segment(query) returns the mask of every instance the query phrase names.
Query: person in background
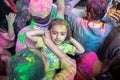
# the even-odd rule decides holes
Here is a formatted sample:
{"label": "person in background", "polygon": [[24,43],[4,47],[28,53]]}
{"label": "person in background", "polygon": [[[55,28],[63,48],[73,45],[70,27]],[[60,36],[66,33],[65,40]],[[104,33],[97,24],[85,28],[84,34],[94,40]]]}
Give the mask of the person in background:
{"label": "person in background", "polygon": [[[7,15],[10,13],[17,13],[18,9],[17,9],[16,5],[15,5],[13,0],[0,0],[0,5],[1,3],[0,8],[0,24],[1,26],[0,27],[3,27],[1,28],[7,31],[8,31],[8,22],[6,18],[6,14]],[[15,45],[13,46],[12,47],[7,50],[10,51],[12,55],[15,53]],[[13,22],[13,26],[15,30],[14,24]],[[14,19],[14,21],[15,21],[15,20]]]}
{"label": "person in background", "polygon": [[[107,17],[103,17],[106,15],[107,11],[107,5],[108,7],[106,0],[102,1],[104,0],[90,0],[87,2],[86,9],[87,15],[86,19],[81,18],[77,16],[73,13],[71,12],[73,11],[69,10],[77,4],[71,5],[73,4],[65,4],[66,8],[65,12],[66,18],[70,25],[70,28],[72,33],[72,37],[76,39],[76,40],[82,44],[85,49],[85,53],[88,52],[92,52],[90,51],[96,52],[97,52],[97,51],[101,44],[105,39],[110,32],[111,32],[112,28],[116,25],[116,21],[113,20]],[[117,16],[118,18],[120,17],[118,16]]]}
{"label": "person in background", "polygon": [[[8,22],[8,30],[5,29],[3,25],[0,25],[0,58],[2,62],[0,66],[4,66],[5,70],[4,73],[3,71],[1,72],[0,73],[3,73],[5,74],[0,74],[1,75],[7,75],[7,70],[9,62],[11,58],[11,54],[7,49],[11,48],[14,44],[15,42],[14,41],[15,35],[14,31],[13,24],[16,14],[12,13],[9,13],[9,15],[6,15],[6,18]],[[2,68],[0,68],[0,69],[4,69]]]}

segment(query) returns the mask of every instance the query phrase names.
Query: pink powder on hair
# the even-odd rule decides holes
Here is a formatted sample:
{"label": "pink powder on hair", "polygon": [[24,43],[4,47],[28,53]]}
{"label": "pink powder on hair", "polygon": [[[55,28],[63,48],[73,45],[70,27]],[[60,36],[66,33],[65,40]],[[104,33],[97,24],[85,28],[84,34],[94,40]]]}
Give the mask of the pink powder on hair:
{"label": "pink powder on hair", "polygon": [[33,16],[36,16],[44,18],[48,16],[50,14],[52,7],[52,0],[30,0],[29,6],[28,9]]}

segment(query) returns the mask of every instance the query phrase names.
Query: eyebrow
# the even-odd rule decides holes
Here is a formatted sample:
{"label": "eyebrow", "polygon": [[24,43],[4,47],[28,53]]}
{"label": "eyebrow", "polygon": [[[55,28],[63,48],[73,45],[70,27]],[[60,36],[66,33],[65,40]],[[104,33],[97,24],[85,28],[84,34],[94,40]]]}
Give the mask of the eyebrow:
{"label": "eyebrow", "polygon": [[[59,31],[52,30],[52,32],[55,31],[53,32],[57,32]],[[66,31],[62,32],[60,33],[67,33],[67,31],[65,32]]]}

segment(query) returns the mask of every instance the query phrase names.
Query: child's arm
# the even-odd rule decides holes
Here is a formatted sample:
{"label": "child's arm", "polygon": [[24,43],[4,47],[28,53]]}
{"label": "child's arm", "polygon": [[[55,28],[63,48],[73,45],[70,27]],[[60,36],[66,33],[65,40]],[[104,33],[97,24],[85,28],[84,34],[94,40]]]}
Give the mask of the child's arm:
{"label": "child's arm", "polygon": [[81,53],[85,52],[85,50],[81,44],[73,38],[71,37],[70,41],[76,48],[76,49],[75,53]]}
{"label": "child's arm", "polygon": [[60,18],[64,19],[64,8],[65,10],[64,0],[57,0],[57,16],[55,17]]}
{"label": "child's arm", "polygon": [[26,37],[33,41],[33,42],[37,42],[39,38],[39,36],[40,38],[42,34],[43,36],[44,32],[43,30],[33,30],[31,31],[26,32]]}
{"label": "child's arm", "polygon": [[13,23],[15,19],[16,15],[17,14],[11,13],[8,14],[10,15],[6,15],[6,18],[8,22],[8,40],[14,40],[15,36],[14,28],[13,27]]}

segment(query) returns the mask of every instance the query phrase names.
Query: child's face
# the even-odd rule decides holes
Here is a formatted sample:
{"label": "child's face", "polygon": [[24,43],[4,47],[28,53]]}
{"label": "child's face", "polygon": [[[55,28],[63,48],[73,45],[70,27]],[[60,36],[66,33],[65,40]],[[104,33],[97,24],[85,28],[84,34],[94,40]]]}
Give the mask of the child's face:
{"label": "child's face", "polygon": [[61,44],[66,38],[67,34],[67,30],[66,26],[62,25],[56,25],[52,26],[52,28],[50,29],[50,33],[52,41],[57,45]]}

